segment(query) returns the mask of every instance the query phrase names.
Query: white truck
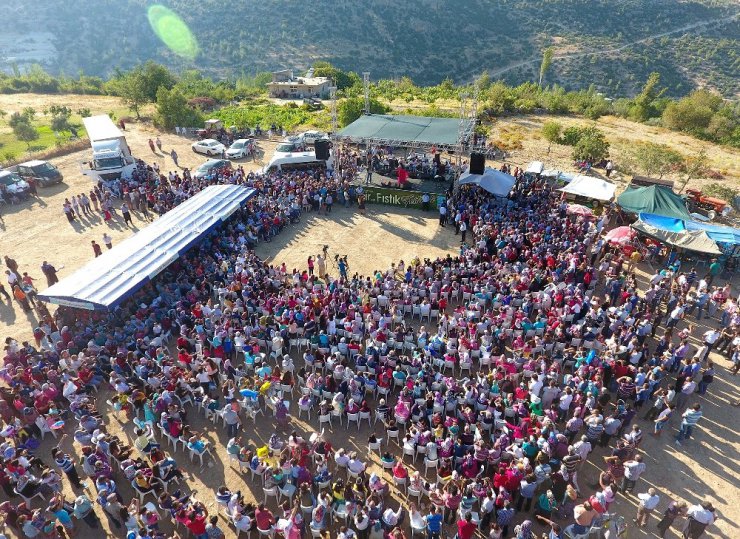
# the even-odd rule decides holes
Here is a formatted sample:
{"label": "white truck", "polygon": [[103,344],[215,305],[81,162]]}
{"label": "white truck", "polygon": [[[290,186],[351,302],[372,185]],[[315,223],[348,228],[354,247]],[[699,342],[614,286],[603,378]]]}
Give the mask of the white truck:
{"label": "white truck", "polygon": [[116,126],[108,115],[98,115],[82,119],[92,147],[92,160],[81,165],[82,174],[90,177],[95,181],[111,181],[131,176],[136,165],[124,136],[120,129]]}

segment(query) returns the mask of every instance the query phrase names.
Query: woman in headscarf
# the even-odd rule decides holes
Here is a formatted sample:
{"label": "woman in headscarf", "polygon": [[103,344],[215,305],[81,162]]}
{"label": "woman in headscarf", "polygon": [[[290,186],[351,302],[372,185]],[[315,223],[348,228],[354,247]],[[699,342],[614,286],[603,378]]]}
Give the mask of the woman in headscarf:
{"label": "woman in headscarf", "polygon": [[533,539],[532,528],[532,522],[529,520],[525,520],[519,525],[515,527],[515,539]]}

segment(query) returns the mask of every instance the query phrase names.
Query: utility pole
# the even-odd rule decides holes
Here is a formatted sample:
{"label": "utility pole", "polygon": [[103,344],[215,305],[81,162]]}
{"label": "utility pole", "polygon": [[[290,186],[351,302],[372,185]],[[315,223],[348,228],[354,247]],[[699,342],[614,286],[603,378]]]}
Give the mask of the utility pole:
{"label": "utility pole", "polygon": [[370,72],[363,72],[364,97],[365,105],[364,112],[367,116],[371,113],[370,108]]}

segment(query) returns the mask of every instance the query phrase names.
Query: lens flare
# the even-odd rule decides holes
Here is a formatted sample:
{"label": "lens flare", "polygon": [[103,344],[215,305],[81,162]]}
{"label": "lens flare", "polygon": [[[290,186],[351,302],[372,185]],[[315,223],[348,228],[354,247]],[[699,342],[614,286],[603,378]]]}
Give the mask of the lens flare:
{"label": "lens flare", "polygon": [[156,4],[149,7],[147,13],[149,22],[154,32],[161,41],[173,52],[178,55],[191,60],[195,58],[199,52],[199,48],[197,40],[187,25],[180,16],[170,9],[161,5]]}

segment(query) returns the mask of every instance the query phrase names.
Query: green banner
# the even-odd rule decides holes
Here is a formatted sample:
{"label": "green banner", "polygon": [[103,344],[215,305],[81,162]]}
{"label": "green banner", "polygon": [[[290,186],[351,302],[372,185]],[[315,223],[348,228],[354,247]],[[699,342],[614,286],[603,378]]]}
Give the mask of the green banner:
{"label": "green banner", "polygon": [[[366,202],[373,204],[383,204],[404,207],[410,207],[420,209],[422,208],[422,197],[425,192],[417,191],[412,191],[372,186],[363,186],[366,197]],[[427,193],[430,198],[429,207],[437,209],[440,199],[444,200],[443,196],[436,193]]]}

